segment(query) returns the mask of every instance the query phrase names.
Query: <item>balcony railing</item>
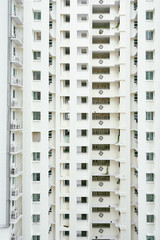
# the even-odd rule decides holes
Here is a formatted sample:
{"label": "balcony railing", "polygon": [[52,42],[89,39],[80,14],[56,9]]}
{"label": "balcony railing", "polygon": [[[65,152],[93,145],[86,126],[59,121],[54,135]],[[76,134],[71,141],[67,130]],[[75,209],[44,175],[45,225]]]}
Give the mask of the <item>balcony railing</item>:
{"label": "balcony railing", "polygon": [[15,32],[12,36],[12,39],[16,39],[20,42],[22,43],[23,41],[22,36],[20,34],[16,33]]}
{"label": "balcony railing", "polygon": [[22,165],[16,167],[12,167],[10,172],[12,176],[13,175],[16,175],[22,172]]}
{"label": "balcony railing", "polygon": [[20,66],[24,65],[23,64],[23,62],[21,58],[21,57],[13,55],[12,58],[12,62],[17,65]]}
{"label": "balcony railing", "polygon": [[15,121],[11,123],[10,128],[13,130],[17,130],[22,129],[22,122],[20,121]]}
{"label": "balcony railing", "polygon": [[14,197],[18,197],[22,192],[22,185],[17,188],[11,189],[11,196]]}
{"label": "balcony railing", "polygon": [[22,108],[22,101],[12,100],[11,103],[11,107],[20,108]]}
{"label": "balcony railing", "polygon": [[20,9],[14,6],[12,14],[12,16],[17,24],[19,24],[19,25],[23,23],[23,20],[22,11],[20,11]]}
{"label": "balcony railing", "polygon": [[23,86],[23,82],[22,79],[20,79],[16,77],[12,77],[11,84],[19,86],[23,87],[21,86]]}
{"label": "balcony railing", "polygon": [[22,214],[22,208],[21,207],[17,209],[16,209],[11,212],[11,220],[17,220]]}
{"label": "balcony railing", "polygon": [[21,240],[22,238],[22,229],[20,229],[17,233],[13,234],[12,233],[11,240]]}
{"label": "balcony railing", "polygon": [[12,145],[10,151],[11,152],[15,153],[18,152],[22,151],[22,145],[20,144],[14,144],[16,145]]}

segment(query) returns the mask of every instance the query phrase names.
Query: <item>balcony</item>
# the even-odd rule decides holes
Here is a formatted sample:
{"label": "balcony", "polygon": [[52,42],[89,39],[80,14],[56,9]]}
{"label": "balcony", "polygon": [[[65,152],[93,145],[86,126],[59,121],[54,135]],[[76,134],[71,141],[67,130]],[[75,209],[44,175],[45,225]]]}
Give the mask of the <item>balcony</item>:
{"label": "balcony", "polygon": [[19,77],[12,77],[11,84],[12,85],[18,87],[22,87],[23,86],[23,82],[22,79],[17,78]]}
{"label": "balcony", "polygon": [[21,121],[13,121],[10,126],[10,129],[14,131],[22,130],[22,126],[23,128],[22,123]]}
{"label": "balcony", "polygon": [[18,67],[22,67],[23,66],[23,62],[21,58],[18,56],[14,56],[13,54],[12,59],[13,60],[11,60],[13,64],[17,66]]}
{"label": "balcony", "polygon": [[10,173],[12,177],[15,177],[21,174],[22,174],[22,165],[20,165],[16,167],[11,167]]}
{"label": "balcony", "polygon": [[18,199],[22,194],[22,185],[17,188],[11,189],[11,199],[14,200]]}
{"label": "balcony", "polygon": [[[21,9],[19,9],[15,7],[14,6],[14,11],[12,13],[12,18],[17,25],[23,25],[23,22],[22,11],[19,10]],[[21,1],[23,0],[19,0],[17,1]]]}
{"label": "balcony", "polygon": [[17,230],[17,233],[13,233],[11,237],[11,240],[22,240],[22,230],[21,228],[18,232]]}
{"label": "balcony", "polygon": [[17,209],[15,209],[12,211],[11,212],[11,223],[15,224],[17,221],[18,223],[18,221],[22,216],[22,208],[21,207]]}
{"label": "balcony", "polygon": [[22,101],[13,100],[12,98],[11,103],[11,108],[22,108]]}
{"label": "balcony", "polygon": [[19,34],[16,33],[12,35],[11,40],[18,46],[22,46],[23,44],[22,36]]}
{"label": "balcony", "polygon": [[11,154],[15,154],[21,152],[22,151],[22,147],[21,143],[13,145],[12,144],[10,151]]}
{"label": "balcony", "polygon": [[18,5],[23,4],[23,0],[15,0],[15,1]]}

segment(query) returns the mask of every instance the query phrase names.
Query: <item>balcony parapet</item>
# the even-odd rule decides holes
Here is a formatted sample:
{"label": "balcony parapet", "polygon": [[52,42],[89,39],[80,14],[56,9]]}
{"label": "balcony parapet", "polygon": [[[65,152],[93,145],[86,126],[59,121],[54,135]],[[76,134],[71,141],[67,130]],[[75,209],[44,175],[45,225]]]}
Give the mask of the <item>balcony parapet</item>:
{"label": "balcony parapet", "polygon": [[13,233],[11,237],[11,240],[21,240],[22,238],[22,229],[20,229],[16,232],[18,233]]}
{"label": "balcony parapet", "polygon": [[10,149],[10,152],[13,153],[17,153],[22,151],[22,144],[14,144],[16,145],[12,145]]}
{"label": "balcony parapet", "polygon": [[22,127],[22,122],[20,121],[15,121],[11,123],[10,128],[12,130],[18,130],[22,129],[23,125]]}
{"label": "balcony parapet", "polygon": [[11,172],[10,170],[11,175],[20,175],[18,174],[22,173],[22,165],[20,165],[16,167],[11,167]]}
{"label": "balcony parapet", "polygon": [[14,209],[11,213],[11,222],[13,222],[17,220],[21,217],[22,213],[22,208],[21,207],[17,209]]}
{"label": "balcony parapet", "polygon": [[22,79],[16,78],[18,77],[13,77],[11,81],[11,84],[14,85],[19,86],[17,87],[22,87],[23,86],[23,82]]}
{"label": "balcony parapet", "polygon": [[14,100],[12,98],[11,103],[11,107],[20,108],[22,108],[22,101]]}
{"label": "balcony parapet", "polygon": [[21,185],[17,188],[15,188],[11,189],[11,197],[19,197],[22,193],[22,185]]}

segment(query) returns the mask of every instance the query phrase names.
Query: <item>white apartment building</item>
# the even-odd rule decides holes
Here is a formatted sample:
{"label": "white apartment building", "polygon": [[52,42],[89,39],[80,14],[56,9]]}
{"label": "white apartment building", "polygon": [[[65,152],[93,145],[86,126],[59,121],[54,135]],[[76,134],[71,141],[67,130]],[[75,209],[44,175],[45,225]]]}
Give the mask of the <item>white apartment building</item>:
{"label": "white apartment building", "polygon": [[0,95],[1,102],[0,135],[0,239],[7,240],[159,240],[160,232],[159,222],[160,216],[159,165],[160,113],[159,109],[160,93],[159,75],[160,49],[159,39],[160,33],[160,20],[159,16],[160,4],[159,0],[7,0],[1,2],[0,16],[1,68]]}

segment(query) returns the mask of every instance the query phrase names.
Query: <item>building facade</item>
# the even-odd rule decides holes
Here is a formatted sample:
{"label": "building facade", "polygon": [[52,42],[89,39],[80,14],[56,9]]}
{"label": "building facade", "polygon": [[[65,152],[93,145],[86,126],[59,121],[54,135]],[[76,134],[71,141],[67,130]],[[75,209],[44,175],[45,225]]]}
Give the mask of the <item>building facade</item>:
{"label": "building facade", "polygon": [[158,27],[160,23],[159,13],[160,5],[158,0],[41,0],[9,0],[2,3],[1,14],[1,42],[2,48],[1,63],[2,80],[0,81],[1,113],[0,185],[0,239],[7,240],[135,240],[158,240],[160,234],[159,221],[160,217],[159,204],[160,200],[159,183],[159,160],[160,117],[159,104],[160,100],[159,67],[159,41],[160,31]]}

